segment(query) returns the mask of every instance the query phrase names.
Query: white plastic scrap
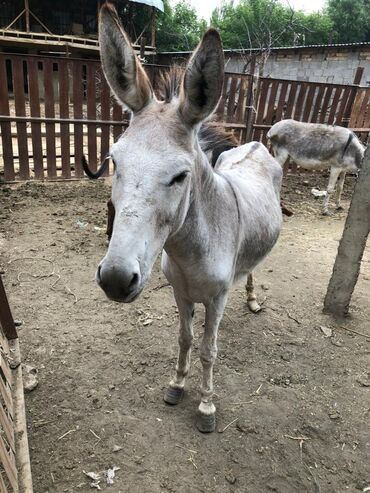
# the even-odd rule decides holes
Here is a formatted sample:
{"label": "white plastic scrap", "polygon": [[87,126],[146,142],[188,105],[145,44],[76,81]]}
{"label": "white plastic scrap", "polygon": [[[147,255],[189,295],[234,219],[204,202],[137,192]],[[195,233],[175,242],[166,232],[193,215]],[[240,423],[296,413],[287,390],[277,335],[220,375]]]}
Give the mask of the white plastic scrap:
{"label": "white plastic scrap", "polygon": [[115,472],[119,470],[120,468],[115,466],[114,467],[105,471],[104,472],[104,476],[106,477],[106,481],[108,485],[114,484],[113,478],[115,477]]}
{"label": "white plastic scrap", "polygon": [[315,188],[312,188],[311,193],[314,197],[318,198],[321,197],[325,197],[327,195],[327,191],[321,191]]}
{"label": "white plastic scrap", "polygon": [[95,481],[97,481],[101,479],[100,475],[96,473],[92,472],[87,472],[83,470],[83,472],[86,476]]}

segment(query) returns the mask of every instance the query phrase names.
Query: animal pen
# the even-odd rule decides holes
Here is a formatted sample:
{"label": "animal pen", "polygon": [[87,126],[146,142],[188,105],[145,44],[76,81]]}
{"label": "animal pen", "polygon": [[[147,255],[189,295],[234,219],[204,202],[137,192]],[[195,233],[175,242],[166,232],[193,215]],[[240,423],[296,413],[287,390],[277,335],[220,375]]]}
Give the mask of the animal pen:
{"label": "animal pen", "polygon": [[[100,62],[92,60],[26,55],[0,54],[0,80],[8,82],[0,85],[0,126],[1,130],[0,153],[0,172],[5,182],[34,179],[79,179],[83,177],[81,158],[84,152],[87,156],[93,172],[105,156],[110,146],[128,125],[128,116],[114,99],[102,73]],[[362,88],[355,84],[347,86],[336,84],[294,81],[266,78],[258,78],[246,74],[225,73],[223,93],[217,110],[217,116],[223,126],[233,131],[240,144],[256,139],[266,144],[266,134],[271,126],[280,119],[293,118],[297,120],[346,126],[353,129],[364,141],[370,129],[370,88]],[[159,73],[169,70],[167,66],[145,65],[153,85],[157,89]],[[297,172],[297,165],[289,164],[291,172]]]}

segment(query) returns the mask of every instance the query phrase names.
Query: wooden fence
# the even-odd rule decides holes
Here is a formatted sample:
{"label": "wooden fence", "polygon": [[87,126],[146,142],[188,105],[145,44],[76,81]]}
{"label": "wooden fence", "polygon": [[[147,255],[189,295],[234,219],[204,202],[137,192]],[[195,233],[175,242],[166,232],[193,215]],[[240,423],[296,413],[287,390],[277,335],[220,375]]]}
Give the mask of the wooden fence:
{"label": "wooden fence", "polygon": [[32,481],[29,454],[23,390],[23,384],[20,353],[17,334],[2,281],[0,274],[0,397],[0,493],[32,493]]}
{"label": "wooden fence", "polygon": [[[83,153],[87,155],[91,167],[94,171],[108,151],[111,145],[128,125],[128,115],[124,113],[113,97],[102,73],[100,63],[95,60],[0,54],[0,162],[0,177],[7,181],[35,179],[78,179],[82,177],[81,158]],[[355,85],[346,86],[342,85],[260,78],[242,74],[225,73],[223,92],[216,114],[223,125],[233,131],[241,144],[251,140],[259,140],[265,143],[267,131],[275,122],[285,118],[292,118],[303,121],[352,126],[363,140],[370,130],[370,88],[360,88]],[[169,67],[149,65],[146,68],[155,90],[161,73]]]}

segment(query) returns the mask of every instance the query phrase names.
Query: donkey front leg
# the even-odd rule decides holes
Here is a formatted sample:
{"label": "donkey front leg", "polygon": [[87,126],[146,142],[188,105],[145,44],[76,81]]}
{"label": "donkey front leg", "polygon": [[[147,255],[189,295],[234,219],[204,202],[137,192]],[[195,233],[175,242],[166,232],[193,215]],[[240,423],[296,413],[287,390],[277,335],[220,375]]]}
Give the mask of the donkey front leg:
{"label": "donkey front leg", "polygon": [[334,192],[337,181],[340,174],[342,170],[339,168],[335,167],[331,167],[330,172],[329,181],[327,189],[327,193],[325,197],[324,197],[322,214],[325,215],[329,215],[328,207],[331,194]]}
{"label": "donkey front leg", "polygon": [[258,304],[256,295],[255,294],[254,289],[253,278],[253,274],[251,273],[248,275],[246,287],[247,295],[247,303],[249,310],[253,312],[253,313],[257,313],[261,310],[261,306]]}
{"label": "donkey front leg", "polygon": [[342,210],[343,208],[341,205],[341,197],[343,189],[346,173],[346,171],[342,171],[340,174],[337,185],[336,198],[336,209],[338,210]]}
{"label": "donkey front leg", "polygon": [[216,409],[212,401],[213,395],[213,367],[217,354],[217,336],[219,324],[221,320],[227,299],[226,293],[212,300],[205,308],[205,326],[204,333],[200,349],[200,357],[203,369],[201,389],[201,401],[198,409],[197,426],[198,430],[204,433],[214,432],[216,424],[215,413]]}
{"label": "donkey front leg", "polygon": [[193,339],[193,326],[192,326],[194,311],[194,304],[175,294],[175,297],[178,308],[180,321],[180,329],[178,341],[179,343],[179,351],[176,369],[176,375],[171,381],[167,390],[164,396],[164,399],[167,404],[174,405],[178,404],[182,397],[184,392],[185,378],[189,371],[191,354],[191,347]]}

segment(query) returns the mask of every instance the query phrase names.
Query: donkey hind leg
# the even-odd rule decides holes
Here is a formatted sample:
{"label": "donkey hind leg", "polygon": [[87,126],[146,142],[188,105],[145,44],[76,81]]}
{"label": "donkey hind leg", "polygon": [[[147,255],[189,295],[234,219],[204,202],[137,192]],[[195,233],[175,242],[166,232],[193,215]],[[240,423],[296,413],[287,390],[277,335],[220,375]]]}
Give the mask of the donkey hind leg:
{"label": "donkey hind leg", "polygon": [[227,293],[223,293],[206,305],[205,310],[205,326],[204,333],[200,349],[200,357],[202,365],[202,369],[201,400],[200,404],[198,408],[197,425],[198,430],[204,433],[214,432],[216,424],[215,413],[216,409],[212,401],[213,395],[213,367],[217,354],[217,336],[219,324],[221,320],[227,299]]}
{"label": "donkey hind leg", "polygon": [[257,301],[257,298],[254,291],[253,276],[251,272],[248,276],[246,285],[247,297],[247,304],[250,311],[254,313],[259,313],[257,312],[261,311],[261,307]]}
{"label": "donkey hind leg", "polygon": [[343,189],[346,173],[345,171],[342,171],[340,175],[337,183],[336,198],[336,209],[339,210],[343,210],[343,208],[341,204],[341,197]]}
{"label": "donkey hind leg", "polygon": [[325,215],[329,215],[328,207],[329,203],[330,197],[334,191],[338,178],[342,171],[340,168],[335,167],[331,167],[330,172],[328,187],[326,196],[324,197],[322,214]]}
{"label": "donkey hind leg", "polygon": [[191,347],[193,339],[193,326],[192,326],[194,310],[194,304],[182,298],[175,293],[176,302],[179,310],[180,326],[179,339],[178,337],[179,346],[179,350],[175,376],[171,381],[167,390],[164,396],[164,399],[167,404],[174,405],[178,404],[182,397],[184,392],[185,378],[189,371],[191,354]]}

